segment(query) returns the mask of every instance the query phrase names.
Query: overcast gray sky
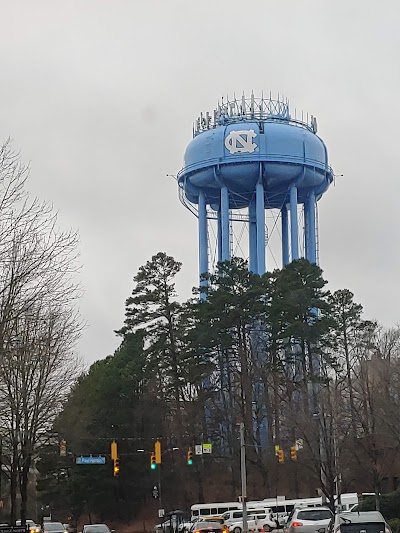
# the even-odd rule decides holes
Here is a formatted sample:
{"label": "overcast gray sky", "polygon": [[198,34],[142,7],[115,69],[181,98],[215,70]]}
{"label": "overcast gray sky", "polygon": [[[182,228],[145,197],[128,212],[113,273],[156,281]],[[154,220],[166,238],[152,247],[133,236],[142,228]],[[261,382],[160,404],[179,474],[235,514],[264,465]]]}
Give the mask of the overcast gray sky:
{"label": "overcast gray sky", "polygon": [[59,212],[60,226],[78,228],[81,238],[82,283],[86,292],[80,307],[88,325],[78,349],[88,363],[112,353],[119,343],[113,332],[123,324],[125,299],[131,294],[133,274],[155,253],[162,249],[184,263],[177,286],[183,298],[189,296],[197,275],[197,246],[196,219],[178,202],[176,184],[167,174],[175,174],[181,168],[184,150],[191,137],[191,124],[201,111],[213,110],[221,95],[261,90],[285,93],[293,106],[317,115],[320,135],[327,144],[331,165],[340,177],[320,202],[320,262],[332,289],[349,288],[364,306],[366,318],[376,318],[389,327],[399,321],[398,307],[400,259],[399,234],[399,181],[400,5],[397,0],[372,1],[368,0],[141,0],[1,0],[0,65],[0,139],[13,138],[14,146],[31,165],[30,192],[51,202]]}

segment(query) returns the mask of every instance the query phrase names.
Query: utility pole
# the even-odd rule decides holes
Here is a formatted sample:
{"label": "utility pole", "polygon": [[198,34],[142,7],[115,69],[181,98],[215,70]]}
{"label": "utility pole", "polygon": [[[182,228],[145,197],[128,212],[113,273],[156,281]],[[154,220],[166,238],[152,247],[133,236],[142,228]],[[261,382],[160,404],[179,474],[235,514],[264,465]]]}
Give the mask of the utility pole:
{"label": "utility pole", "polygon": [[[2,451],[3,444],[2,437],[0,437],[0,501],[2,501],[2,469],[3,463],[2,459],[3,449]],[[36,502],[37,500],[37,491],[36,494]],[[36,489],[36,483],[35,485],[35,491]]]}
{"label": "utility pole", "polygon": [[240,445],[241,455],[240,453],[241,461],[241,481],[242,493],[241,497],[242,501],[243,521],[243,533],[248,533],[247,508],[247,491],[246,468],[245,440],[245,427],[243,421],[240,424]]}

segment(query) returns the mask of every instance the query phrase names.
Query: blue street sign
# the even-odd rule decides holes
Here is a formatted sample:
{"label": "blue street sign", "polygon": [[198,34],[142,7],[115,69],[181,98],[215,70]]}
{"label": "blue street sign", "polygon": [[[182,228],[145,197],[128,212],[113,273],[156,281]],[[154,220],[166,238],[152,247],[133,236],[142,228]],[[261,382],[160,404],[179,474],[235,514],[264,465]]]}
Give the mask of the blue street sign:
{"label": "blue street sign", "polygon": [[99,464],[105,464],[106,461],[104,456],[79,456],[81,457],[76,457],[76,464],[82,465]]}

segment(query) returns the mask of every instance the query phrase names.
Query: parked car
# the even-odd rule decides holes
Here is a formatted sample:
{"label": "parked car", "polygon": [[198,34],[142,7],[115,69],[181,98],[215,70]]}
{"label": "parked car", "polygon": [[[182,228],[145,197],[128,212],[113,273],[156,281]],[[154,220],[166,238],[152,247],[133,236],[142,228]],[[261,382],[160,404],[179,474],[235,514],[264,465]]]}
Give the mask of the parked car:
{"label": "parked car", "polygon": [[275,517],[271,514],[270,516],[265,518],[257,517],[256,524],[256,530],[258,533],[262,533],[266,532],[267,533],[273,530],[274,529],[280,529],[283,527],[282,526],[279,522],[278,518],[273,518]]}
{"label": "parked car", "polygon": [[[277,528],[277,524],[272,517],[272,512],[267,515],[255,515],[249,514],[247,518],[247,522],[248,530],[257,531],[261,533],[267,532],[271,532],[272,530]],[[229,531],[233,533],[242,533],[243,529],[243,520],[237,522],[231,523],[229,527]]]}
{"label": "parked car", "polygon": [[[224,520],[225,524],[229,526],[237,522],[241,522],[243,519],[243,512],[240,508],[239,510],[230,510],[225,512],[221,515]],[[262,516],[264,517],[268,516],[272,513],[272,509],[268,508],[248,508],[247,513],[248,517]]]}
{"label": "parked car", "polygon": [[392,533],[391,529],[380,512],[376,511],[363,511],[359,512],[347,512],[337,513],[330,523],[328,527],[319,529],[319,533],[362,533]]}
{"label": "parked car", "polygon": [[315,533],[325,528],[327,530],[328,526],[333,518],[333,514],[329,507],[301,507],[299,508],[294,508],[290,514],[288,520],[284,529],[284,533]]}

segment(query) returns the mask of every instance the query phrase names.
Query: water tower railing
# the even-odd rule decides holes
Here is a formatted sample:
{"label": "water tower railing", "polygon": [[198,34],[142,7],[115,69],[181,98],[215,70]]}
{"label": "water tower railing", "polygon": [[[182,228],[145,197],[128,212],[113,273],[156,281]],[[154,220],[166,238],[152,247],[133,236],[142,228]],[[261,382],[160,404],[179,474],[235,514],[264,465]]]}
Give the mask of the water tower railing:
{"label": "water tower railing", "polygon": [[253,93],[249,99],[244,96],[240,99],[235,98],[231,100],[222,101],[211,115],[208,111],[204,115],[202,112],[194,125],[193,132],[194,137],[208,130],[233,123],[257,121],[266,122],[278,122],[295,125],[305,128],[314,133],[317,133],[317,124],[315,116],[301,113],[301,118],[297,116],[296,109],[293,117],[290,113],[288,100],[284,100],[268,98],[255,98]]}

